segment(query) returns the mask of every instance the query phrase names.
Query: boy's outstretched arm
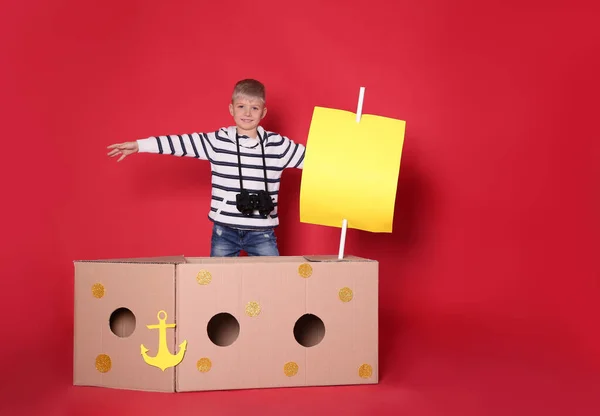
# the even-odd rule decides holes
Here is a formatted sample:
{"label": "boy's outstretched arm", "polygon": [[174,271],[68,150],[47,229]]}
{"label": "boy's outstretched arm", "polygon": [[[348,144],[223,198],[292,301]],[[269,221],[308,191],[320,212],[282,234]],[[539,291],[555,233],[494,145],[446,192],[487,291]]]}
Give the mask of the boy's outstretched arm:
{"label": "boy's outstretched arm", "polygon": [[130,142],[119,143],[108,146],[109,151],[108,156],[113,157],[120,155],[119,162],[129,155],[135,153],[151,153],[181,156],[194,157],[199,159],[208,160],[207,149],[213,147],[207,143],[215,133],[203,134],[205,133],[194,133],[192,134],[155,136]]}

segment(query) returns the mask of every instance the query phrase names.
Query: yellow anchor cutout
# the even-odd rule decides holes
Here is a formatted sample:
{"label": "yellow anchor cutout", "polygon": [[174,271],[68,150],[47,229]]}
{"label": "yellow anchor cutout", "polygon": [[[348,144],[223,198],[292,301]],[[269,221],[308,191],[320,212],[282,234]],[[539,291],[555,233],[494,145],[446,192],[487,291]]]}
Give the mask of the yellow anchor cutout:
{"label": "yellow anchor cutout", "polygon": [[157,355],[153,357],[147,355],[148,349],[141,343],[141,354],[145,362],[150,365],[157,367],[164,371],[168,368],[178,365],[183,359],[187,345],[187,340],[184,340],[179,346],[179,352],[175,355],[171,354],[168,348],[167,342],[166,331],[167,328],[174,328],[177,324],[165,324],[167,316],[166,311],[162,310],[158,312],[157,317],[159,321],[159,325],[147,325],[147,329],[159,329],[159,343]]}

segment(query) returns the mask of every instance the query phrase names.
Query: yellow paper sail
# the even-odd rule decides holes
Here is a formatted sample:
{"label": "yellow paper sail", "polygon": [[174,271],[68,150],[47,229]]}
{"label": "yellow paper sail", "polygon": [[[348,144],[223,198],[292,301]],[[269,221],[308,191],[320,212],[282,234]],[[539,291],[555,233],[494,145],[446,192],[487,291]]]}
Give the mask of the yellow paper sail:
{"label": "yellow paper sail", "polygon": [[337,227],[341,227],[344,218],[348,220],[347,227],[373,232],[392,232],[394,208],[400,164],[405,132],[405,121],[374,115],[363,115],[357,124],[355,113],[336,109],[315,107],[308,136],[300,192],[300,222]]}

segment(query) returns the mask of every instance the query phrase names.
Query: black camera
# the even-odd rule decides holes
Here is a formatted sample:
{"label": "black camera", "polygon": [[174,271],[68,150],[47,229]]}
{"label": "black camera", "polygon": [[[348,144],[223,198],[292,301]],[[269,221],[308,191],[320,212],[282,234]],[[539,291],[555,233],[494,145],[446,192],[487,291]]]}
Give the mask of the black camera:
{"label": "black camera", "polygon": [[240,193],[236,195],[236,205],[238,210],[244,215],[251,216],[256,209],[262,217],[265,219],[274,208],[274,204],[272,199],[265,190],[261,190],[256,193],[250,193],[247,189],[242,189]]}

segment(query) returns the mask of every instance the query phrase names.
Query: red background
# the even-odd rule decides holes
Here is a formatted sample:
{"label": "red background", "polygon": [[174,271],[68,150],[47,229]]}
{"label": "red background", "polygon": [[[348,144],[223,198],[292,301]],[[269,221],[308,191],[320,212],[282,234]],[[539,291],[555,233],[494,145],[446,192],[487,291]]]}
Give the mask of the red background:
{"label": "red background", "polygon": [[[598,8],[590,2],[396,0],[360,2],[285,2],[17,1],[3,1],[0,31],[3,150],[0,165],[2,182],[2,382],[0,412],[48,414],[119,414],[173,414],[184,411],[263,414],[421,414],[597,414],[600,405],[599,266],[594,256],[599,246],[598,52]],[[153,135],[213,130],[232,122],[226,108],[234,82],[245,77],[257,77],[267,85],[269,113],[263,125],[305,144],[314,105],[355,111],[359,87],[367,87],[363,112],[407,120],[407,130],[398,188],[393,234],[377,234],[348,230],[346,252],[380,260],[380,347],[381,385],[369,387],[312,388],[166,395],[72,387],[73,259],[84,259],[179,254],[202,256],[209,254],[210,224],[206,216],[210,199],[209,163],[156,155],[135,155],[118,164],[106,156],[106,145]],[[340,230],[298,223],[300,171],[287,171],[282,180],[280,246],[282,255],[337,254]]]}

